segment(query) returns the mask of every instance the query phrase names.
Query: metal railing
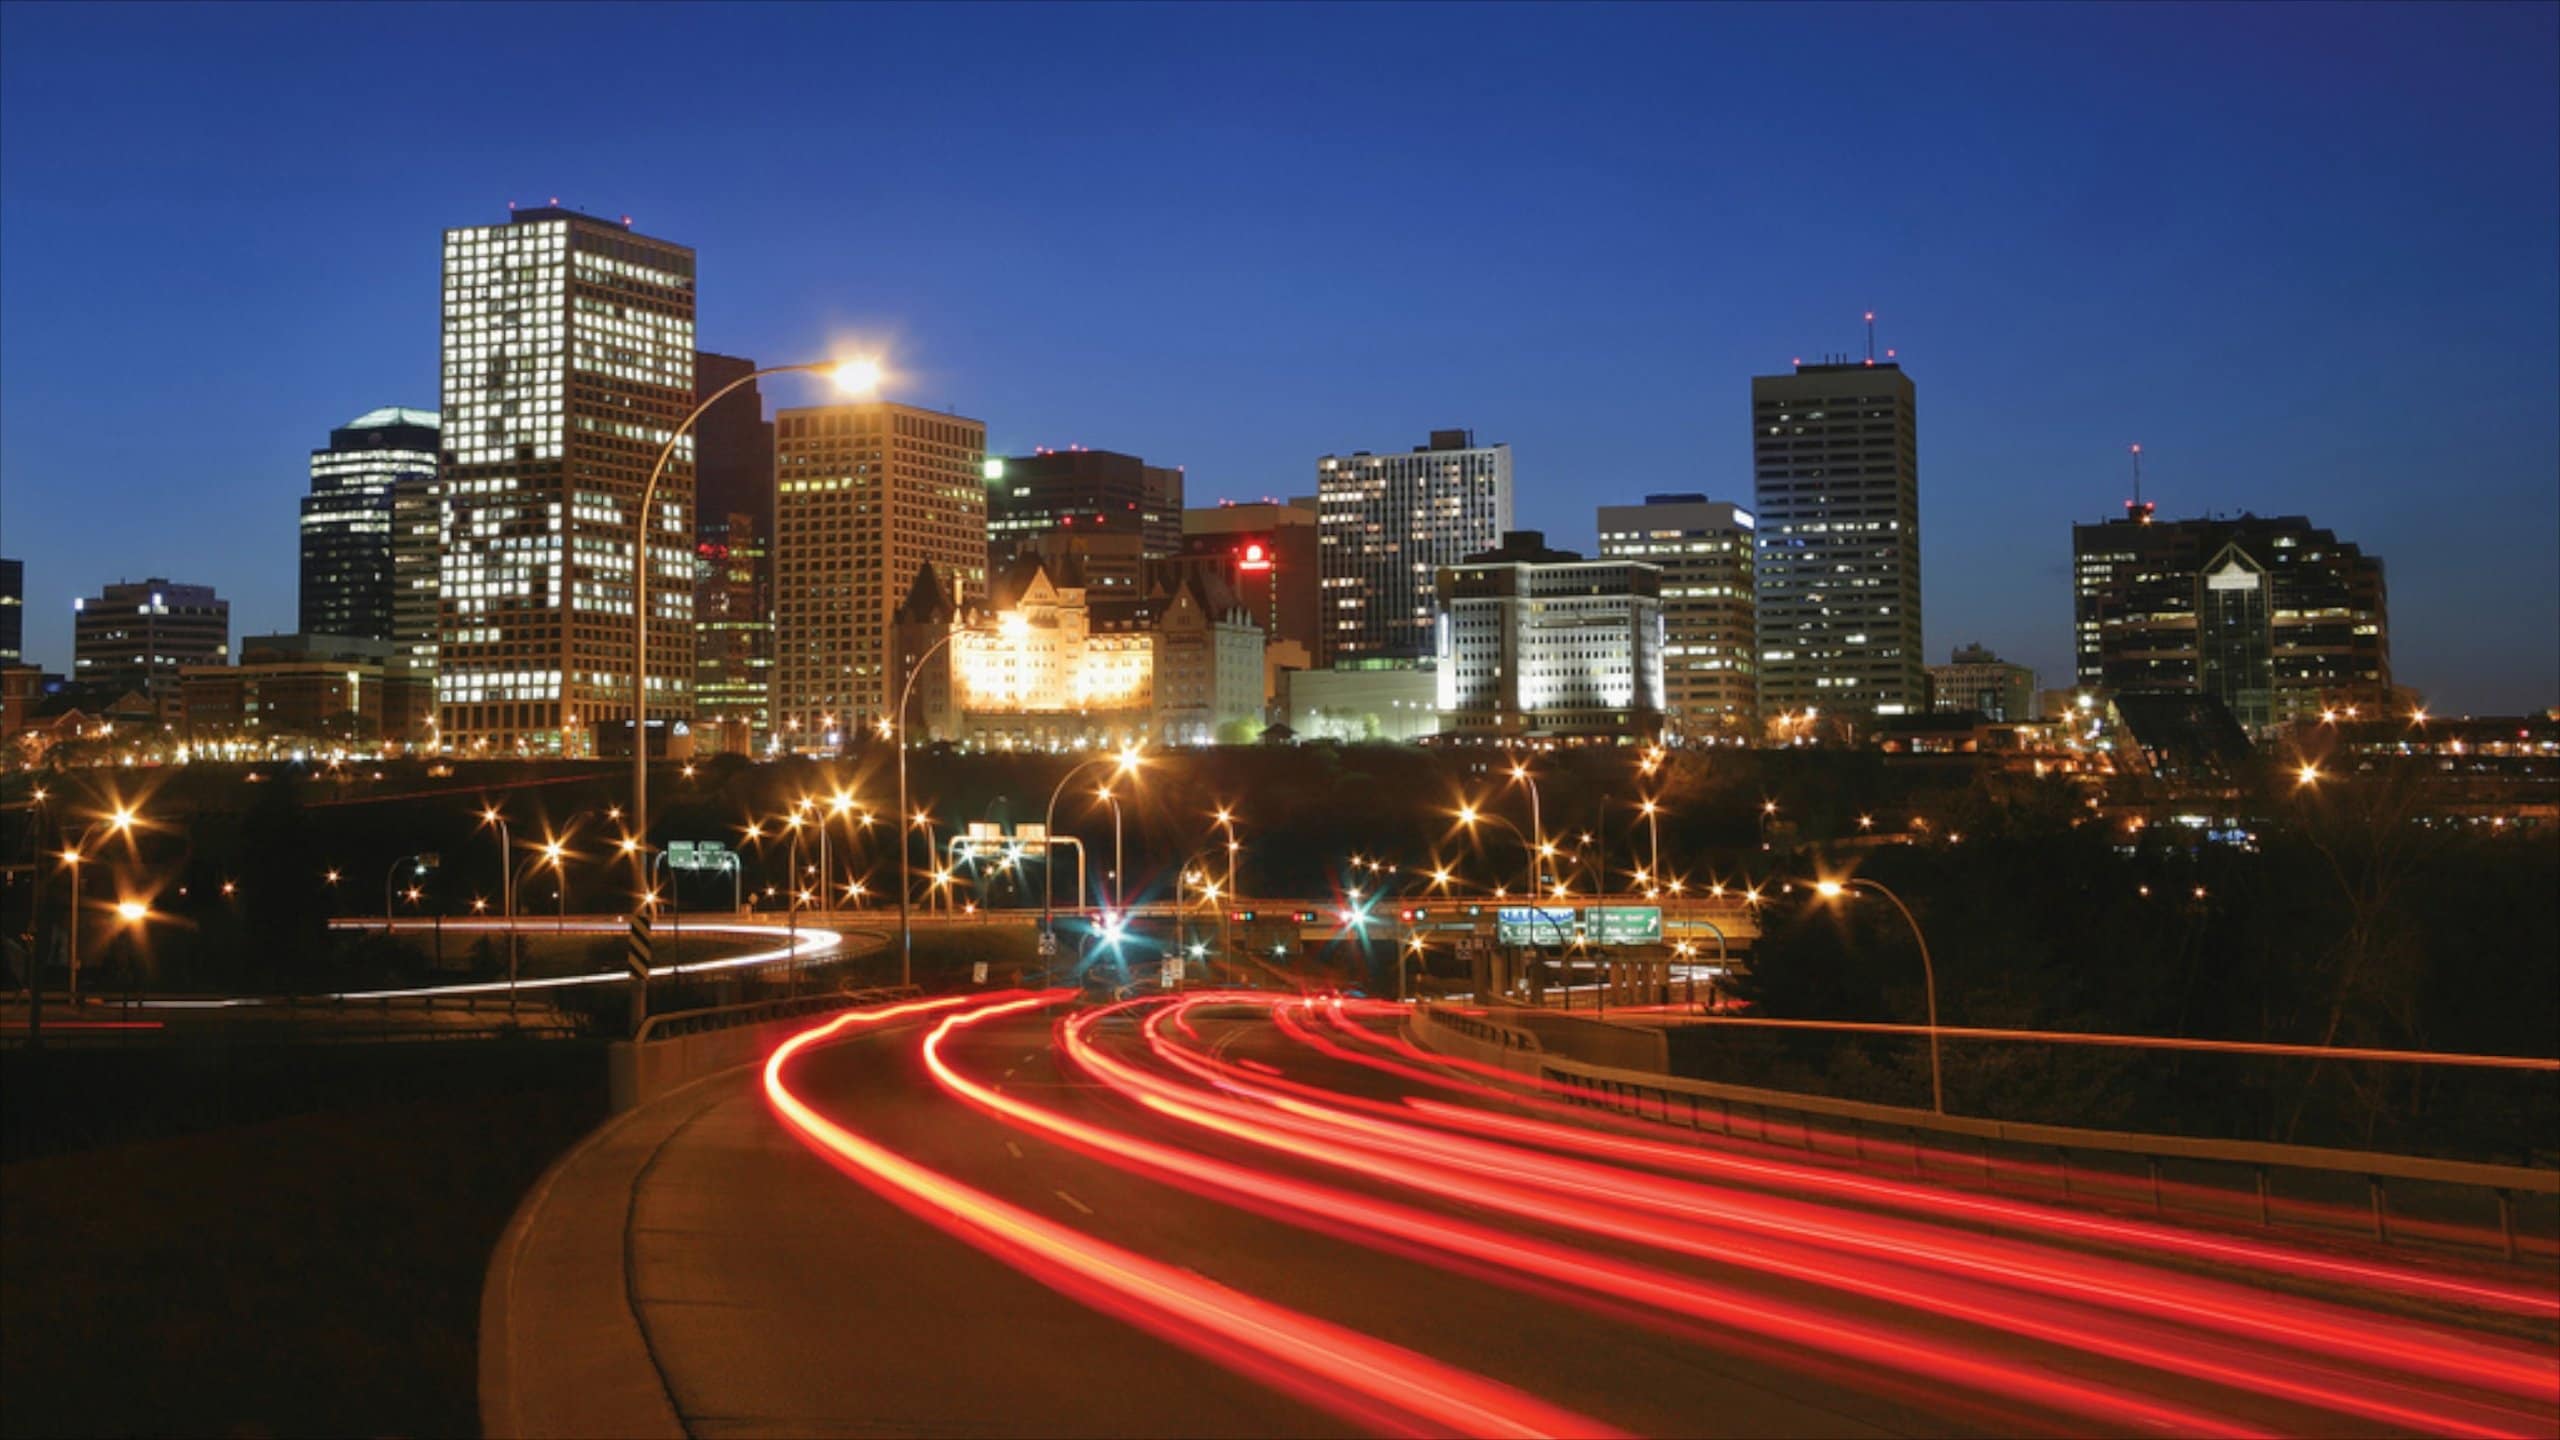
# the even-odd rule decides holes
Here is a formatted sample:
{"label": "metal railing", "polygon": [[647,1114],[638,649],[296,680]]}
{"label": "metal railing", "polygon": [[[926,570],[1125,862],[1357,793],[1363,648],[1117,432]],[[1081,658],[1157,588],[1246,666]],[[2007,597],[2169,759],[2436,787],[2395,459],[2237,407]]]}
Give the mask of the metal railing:
{"label": "metal railing", "polygon": [[843,990],[718,1006],[649,1016],[634,1037],[635,1044],[844,1009],[916,998],[922,993],[919,987],[908,985]]}
{"label": "metal railing", "polygon": [[[2372,1234],[2385,1243],[2424,1234],[2467,1238],[2470,1228],[2394,1219],[2387,1182],[2423,1183],[2491,1194],[2497,1203],[2497,1247],[2511,1260],[2520,1256],[2516,1196],[2560,1197],[2560,1170],[2252,1141],[2207,1139],[2007,1121],[1624,1070],[1568,1059],[1543,1049],[1534,1034],[1491,1020],[1428,1006],[1418,1009],[1416,1030],[1427,1041],[1433,1028],[1446,1028],[1480,1042],[1532,1053],[1536,1082],[1573,1099],[1655,1121],[1782,1145],[1789,1130],[1799,1150],[1862,1162],[1893,1159],[1892,1152],[1871,1153],[1872,1131],[1901,1132],[1913,1175],[1946,1177],[1957,1166],[1991,1184],[1994,1144],[2052,1156],[2058,1196],[2065,1201],[2125,1195],[2127,1177],[2083,1167],[2075,1194],[2072,1155],[2117,1155],[2142,1161],[2143,1177],[2131,1198],[2147,1198],[2155,1215],[2169,1213],[2161,1163],[2172,1160],[2249,1172],[2252,1191],[2200,1209],[2273,1228],[2278,1221],[2269,1174],[2275,1170],[2364,1180]],[[1967,1158],[1923,1147],[1923,1135],[1972,1140],[1977,1152]],[[1770,1124],[1774,1114],[1794,1117],[1783,1130]],[[1816,1118],[1836,1123],[1817,1130]],[[1517,1040],[1486,1034],[1507,1031]]]}

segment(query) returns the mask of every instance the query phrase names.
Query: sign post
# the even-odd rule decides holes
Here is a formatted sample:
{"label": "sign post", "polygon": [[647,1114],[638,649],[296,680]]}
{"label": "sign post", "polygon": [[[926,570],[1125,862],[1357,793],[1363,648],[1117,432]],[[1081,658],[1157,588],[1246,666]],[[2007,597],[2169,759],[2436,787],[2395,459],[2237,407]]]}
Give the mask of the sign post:
{"label": "sign post", "polygon": [[636,1039],[647,1016],[647,989],[653,952],[652,923],[646,911],[636,911],[630,916],[625,958],[631,977],[631,1030]]}

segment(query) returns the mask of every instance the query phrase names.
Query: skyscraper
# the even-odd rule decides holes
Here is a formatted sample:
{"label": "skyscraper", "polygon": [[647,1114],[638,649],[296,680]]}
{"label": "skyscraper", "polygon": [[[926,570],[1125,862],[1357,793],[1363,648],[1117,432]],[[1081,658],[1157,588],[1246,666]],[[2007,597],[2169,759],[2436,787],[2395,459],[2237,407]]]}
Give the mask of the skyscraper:
{"label": "skyscraper", "polygon": [[439,448],[439,419],[435,413],[399,407],[375,409],[331,431],[328,446],[310,453],[310,491],[300,503],[299,631],[306,634],[354,637],[393,643],[406,658],[423,642],[432,658],[433,615],[410,597],[409,582],[432,577],[439,543],[434,527],[421,531],[421,517],[432,521]]}
{"label": "skyscraper", "polygon": [[[774,425],[764,418],[759,382],[749,381],[706,410],[692,428],[697,460],[696,503],[700,527],[725,527],[729,516],[742,513],[752,518],[754,535],[769,536],[773,533]],[[751,360],[699,350],[696,355],[696,404],[703,402],[723,387],[752,374],[757,365]]]}
{"label": "skyscraper", "polygon": [[2110,694],[2168,691],[2209,694],[2223,701],[2243,729],[2257,734],[2337,705],[2387,702],[2392,688],[2386,586],[2382,561],[2299,516],[2153,521],[2148,506],[2129,506],[2126,518],[2073,526],[2076,674],[2080,687]]}
{"label": "skyscraper", "polygon": [[[446,506],[439,626],[443,641],[438,679],[442,740],[449,749],[591,755],[628,732],[633,655],[635,511],[657,452],[694,404],[695,256],[689,248],[640,235],[629,226],[553,206],[516,212],[507,224],[449,230],[444,236],[443,465],[438,488]],[[692,620],[694,548],[692,447],[680,442],[662,478],[649,524],[650,599],[646,666],[650,715],[659,722],[690,718],[696,657]]]}
{"label": "skyscraper", "polygon": [[141,692],[151,703],[161,723],[173,726],[182,720],[182,671],[189,666],[224,664],[229,658],[228,604],[211,587],[176,583],[155,577],[142,582],[117,582],[104,586],[98,595],[75,600],[74,679],[82,684]]}
{"label": "skyscraper", "polygon": [[695,733],[697,745],[719,753],[761,754],[771,733],[773,638],[770,542],[746,513],[731,513],[717,523],[707,520],[700,526],[695,611],[698,630]]}
{"label": "skyscraper", "polygon": [[1896,363],[1846,362],[1798,364],[1792,374],[1754,377],[1752,387],[1758,550],[1757,583],[1758,689],[1762,715],[1818,713],[1842,718],[1925,710],[1915,389]]}
{"label": "skyscraper", "polygon": [[1598,509],[1599,553],[1603,558],[1640,560],[1658,567],[1665,634],[1663,661],[1667,718],[1678,734],[1692,742],[1749,743],[1757,738],[1755,518],[1748,510],[1698,494],[1653,494],[1637,506],[1603,506]]}
{"label": "skyscraper", "polygon": [[985,468],[989,571],[1001,570],[1028,544],[1053,534],[1101,530],[1105,535],[1136,534],[1141,561],[1168,557],[1181,550],[1185,474],[1180,468],[1151,465],[1132,455],[1073,447],[989,460]]}
{"label": "skyscraper", "polygon": [[923,567],[931,566],[946,593],[965,603],[983,592],[987,563],[985,425],[979,421],[887,401],[781,410],[776,416],[775,725],[786,749],[838,749],[851,733],[885,718],[894,702],[893,667],[918,658],[893,656],[897,611]]}
{"label": "skyscraper", "polygon": [[1427,445],[1405,454],[1324,456],[1318,462],[1321,663],[1375,657],[1423,657],[1434,653],[1434,592],[1438,570],[1499,546],[1512,524],[1512,458],[1508,445],[1477,446],[1470,430],[1434,430]]}
{"label": "skyscraper", "polygon": [[[760,384],[750,379],[709,407],[696,422],[696,646],[695,735],[697,745],[728,753],[761,753],[771,731],[773,627],[774,424],[764,418]],[[707,352],[696,352],[696,403],[755,372],[753,360]]]}

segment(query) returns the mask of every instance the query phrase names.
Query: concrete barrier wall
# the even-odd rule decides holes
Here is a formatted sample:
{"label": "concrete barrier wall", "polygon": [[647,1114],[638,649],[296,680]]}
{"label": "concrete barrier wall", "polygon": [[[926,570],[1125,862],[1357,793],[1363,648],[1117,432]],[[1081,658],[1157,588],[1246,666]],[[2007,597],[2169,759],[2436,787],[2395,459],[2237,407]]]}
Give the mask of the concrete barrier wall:
{"label": "concrete barrier wall", "polygon": [[1408,1027],[1415,1042],[1428,1049],[1485,1064],[1510,1069],[1530,1078],[1538,1075],[1541,1056],[1537,1050],[1497,1044],[1466,1034],[1456,1025],[1439,1023],[1432,1008],[1423,1005],[1409,1014]]}
{"label": "concrete barrier wall", "polygon": [[625,1040],[611,1044],[608,1063],[611,1109],[618,1114],[641,1106],[694,1080],[727,1069],[759,1062],[789,1036],[828,1019],[825,1013],[812,1013],[743,1026],[638,1043]]}
{"label": "concrete barrier wall", "polygon": [[1545,1053],[1599,1066],[1659,1075],[1668,1073],[1667,1038],[1662,1030],[1560,1012],[1524,1009],[1500,1012],[1501,1022],[1536,1034]]}

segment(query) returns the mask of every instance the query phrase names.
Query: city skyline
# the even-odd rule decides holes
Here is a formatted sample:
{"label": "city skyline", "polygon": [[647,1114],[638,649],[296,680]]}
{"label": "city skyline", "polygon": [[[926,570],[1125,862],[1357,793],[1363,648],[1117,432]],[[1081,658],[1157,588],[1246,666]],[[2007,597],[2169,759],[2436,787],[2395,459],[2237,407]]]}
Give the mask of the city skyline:
{"label": "city skyline", "polygon": [[[397,76],[365,115],[318,124],[338,76],[289,87],[274,76],[399,23],[396,9],[289,27],[260,12],[51,12],[9,11],[6,81],[0,340],[19,361],[0,378],[0,550],[28,559],[28,658],[68,669],[71,597],[157,573],[212,586],[234,602],[242,635],[290,629],[295,507],[313,434],[373,408],[434,403],[437,236],[551,198],[690,244],[703,259],[701,346],[770,363],[819,358],[840,342],[882,345],[902,378],[890,398],[987,418],[991,453],[1085,444],[1185,467],[1196,504],[1303,493],[1318,455],[1403,448],[1428,429],[1462,425],[1517,455],[1518,525],[1589,551],[1596,507],[1673,489],[1749,505],[1748,379],[1861,346],[1865,309],[1929,395],[1921,475],[1928,663],[1972,640],[2054,677],[2070,673],[2070,527],[2116,513],[2136,439],[2163,515],[2305,513],[2389,564],[2396,676],[2452,711],[2539,710],[2559,697],[2554,306],[2550,91],[2493,77],[2550,49],[2549,11],[2326,11],[2314,45],[2278,10],[2135,21],[2115,10],[1984,19],[1844,9],[1779,22],[1766,12],[1490,12],[1448,37],[1407,11],[1371,12],[1356,33],[1376,59],[1432,58],[1465,76],[1539,53],[1557,68],[1467,127],[1330,77],[1288,94],[1328,32],[1290,13],[1017,15],[968,56],[898,87],[969,76],[987,114],[895,131],[910,148],[970,158],[958,177],[893,154],[890,205],[848,246],[830,194],[786,215],[757,200],[756,176],[863,128],[795,101],[687,140],[682,163],[527,145],[475,115],[422,139]],[[1080,58],[1207,108],[1234,83],[1290,124],[1164,131],[1120,100],[1014,156],[1005,77]],[[1349,248],[1314,243],[1310,205],[1464,198],[1439,175],[1518,177],[1476,190],[1483,232],[1454,247],[1417,222],[1386,225]],[[986,195],[1083,218],[1144,201],[1120,245],[989,223],[959,236],[896,215]],[[1597,102],[1583,82],[1606,62],[1649,84],[1686,48],[1744,84]],[[750,11],[708,53],[824,37],[842,18]],[[1908,131],[1820,174],[1757,157],[1867,135],[1889,118]],[[144,215],[192,215],[180,259],[137,269]],[[929,49],[953,18],[889,12],[863,21]],[[645,12],[596,42],[610,62],[663,28]],[[1931,77],[1896,70],[1896,42],[1928,26]],[[1597,204],[1624,218],[1585,236],[1548,216]],[[112,277],[135,302],[109,314],[82,303]],[[1974,111],[1965,87],[1997,69],[2008,91]],[[2506,606],[2474,605],[2479,573],[2499,573]],[[1967,173],[1937,165],[1930,144],[1970,146]],[[663,135],[677,117],[644,110],[633,136]],[[92,115],[98,92],[134,98],[128,114]],[[563,12],[532,10],[531,31],[566,33]],[[251,177],[253,131],[281,162]],[[1367,102],[1355,122],[1324,111],[1345,94]],[[469,72],[450,39],[410,37]],[[216,342],[254,364],[199,365]],[[822,398],[774,387],[771,409]],[[102,494],[127,525],[94,525]]]}

